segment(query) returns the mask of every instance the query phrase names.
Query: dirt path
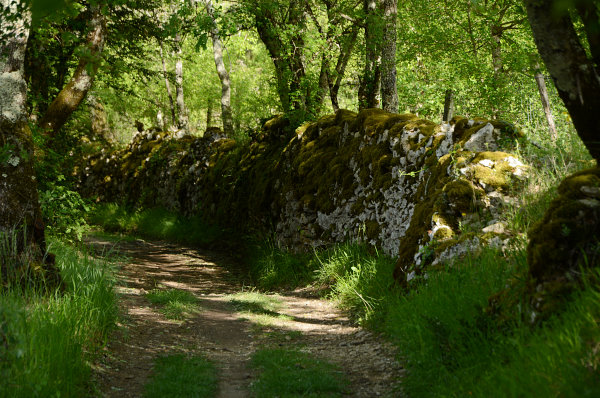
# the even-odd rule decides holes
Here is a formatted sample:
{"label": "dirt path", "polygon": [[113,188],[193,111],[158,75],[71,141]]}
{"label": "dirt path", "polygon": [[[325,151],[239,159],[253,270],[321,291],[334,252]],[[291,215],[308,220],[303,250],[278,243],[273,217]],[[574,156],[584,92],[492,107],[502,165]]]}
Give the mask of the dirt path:
{"label": "dirt path", "polygon": [[[106,351],[104,358],[97,366],[97,379],[104,397],[141,397],[156,356],[177,353],[191,353],[204,355],[216,363],[219,370],[219,387],[217,396],[231,398],[250,396],[250,385],[253,375],[248,366],[249,357],[261,345],[293,346],[302,345],[303,349],[340,366],[347,374],[351,384],[348,395],[354,397],[397,396],[392,390],[393,384],[400,378],[403,371],[394,359],[395,353],[393,346],[378,339],[370,333],[352,325],[346,316],[327,301],[308,297],[305,291],[293,291],[275,296],[282,304],[275,322],[260,326],[235,311],[228,295],[244,290],[243,283],[228,270],[235,269],[235,262],[223,254],[187,248],[162,242],[137,241],[118,243],[116,250],[131,259],[120,271],[119,295],[122,324]],[[186,289],[199,299],[201,312],[184,321],[167,320],[144,296],[150,289]],[[89,243],[98,251],[114,250],[115,243],[92,237]]]}

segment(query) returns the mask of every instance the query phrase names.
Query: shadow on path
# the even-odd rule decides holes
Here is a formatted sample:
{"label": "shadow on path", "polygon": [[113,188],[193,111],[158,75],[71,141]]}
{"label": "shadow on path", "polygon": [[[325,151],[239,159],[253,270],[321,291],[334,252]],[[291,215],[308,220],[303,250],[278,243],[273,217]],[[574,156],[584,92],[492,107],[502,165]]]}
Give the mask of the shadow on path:
{"label": "shadow on path", "polygon": [[[305,295],[299,291],[270,296],[282,303],[276,312],[259,306],[237,309],[271,317],[275,321],[267,326],[253,323],[237,311],[230,295],[244,290],[244,283],[235,275],[241,275],[235,261],[221,253],[191,249],[163,242],[125,241],[116,243],[92,236],[88,242],[97,254],[116,252],[127,257],[128,261],[119,272],[118,294],[122,322],[96,369],[101,392],[106,397],[141,397],[156,356],[180,353],[205,356],[215,363],[219,371],[219,387],[217,397],[237,398],[250,396],[250,384],[254,376],[247,366],[252,353],[261,346],[301,347],[316,356],[339,365],[349,378],[351,385],[346,396],[354,397],[399,396],[393,387],[401,378],[403,370],[396,361],[395,348],[376,336],[352,325],[349,319],[330,302]],[[168,320],[144,296],[153,289],[178,289],[190,291],[198,298],[201,309],[198,313],[182,321]]]}

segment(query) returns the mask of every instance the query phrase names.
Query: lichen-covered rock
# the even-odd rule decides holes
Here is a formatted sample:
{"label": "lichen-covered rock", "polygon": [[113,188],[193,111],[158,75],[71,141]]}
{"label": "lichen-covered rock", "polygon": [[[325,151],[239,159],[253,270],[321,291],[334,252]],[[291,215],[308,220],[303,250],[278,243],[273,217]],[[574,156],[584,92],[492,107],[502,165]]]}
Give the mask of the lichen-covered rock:
{"label": "lichen-covered rock", "polygon": [[350,240],[361,240],[399,258],[396,276],[402,280],[418,275],[439,256],[447,258],[464,253],[491,239],[475,236],[467,238],[461,229],[477,216],[481,221],[479,230],[496,218],[498,206],[517,200],[513,196],[528,168],[508,152],[520,135],[511,125],[503,122],[455,118],[449,123],[439,125],[410,114],[390,114],[378,109],[367,109],[358,113],[342,110],[300,127],[290,136],[289,125],[284,117],[279,116],[266,122],[261,130],[253,134],[250,142],[242,144],[212,131],[203,138],[185,137],[177,140],[167,133],[139,133],[126,149],[89,158],[82,170],[81,190],[89,196],[97,195],[101,200],[125,200],[134,204],[160,205],[189,214],[201,212],[209,221],[257,231],[274,231],[281,245],[298,250]]}

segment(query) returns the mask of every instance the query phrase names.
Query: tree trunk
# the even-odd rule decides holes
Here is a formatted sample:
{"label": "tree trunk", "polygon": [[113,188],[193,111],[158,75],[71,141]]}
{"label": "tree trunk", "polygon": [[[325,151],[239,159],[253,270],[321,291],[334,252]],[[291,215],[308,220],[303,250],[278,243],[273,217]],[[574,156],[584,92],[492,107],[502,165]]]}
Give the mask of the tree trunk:
{"label": "tree trunk", "polygon": [[382,106],[384,110],[393,113],[397,113],[399,105],[396,83],[396,46],[397,34],[396,30],[397,16],[397,0],[384,0],[384,19],[385,23],[383,29],[382,58],[381,67],[382,71],[381,76],[381,90]]}
{"label": "tree trunk", "polygon": [[583,21],[586,35],[592,57],[593,62],[596,68],[596,73],[600,76],[600,20],[598,16],[598,10],[593,1],[581,1],[577,3],[577,11]]}
{"label": "tree trunk", "polygon": [[[292,117],[296,122],[303,121],[307,115],[315,111],[314,100],[311,96],[309,90],[302,87],[305,76],[303,60],[303,52],[304,44],[299,34],[294,36],[287,42],[282,41],[282,37],[275,28],[268,10],[256,10],[254,15],[256,19],[256,28],[260,38],[267,49],[274,64],[277,84],[277,89],[284,112]],[[290,7],[287,25],[295,26],[302,26],[304,22],[304,13],[295,7]]]}
{"label": "tree trunk", "polygon": [[178,128],[187,131],[188,129],[188,118],[184,100],[183,83],[183,71],[182,48],[181,37],[179,33],[177,33],[175,39],[176,52],[177,56],[175,75],[176,94],[177,114],[177,124]]}
{"label": "tree trunk", "polygon": [[25,78],[28,83],[29,95],[29,99],[33,99],[30,111],[30,120],[37,121],[38,117],[46,112],[50,99],[50,95],[49,84],[52,74],[50,69],[48,60],[40,55],[44,52],[44,48],[37,37],[32,30],[29,36],[25,61]]}
{"label": "tree trunk", "polygon": [[37,184],[34,171],[34,150],[31,132],[27,124],[26,93],[27,86],[24,76],[24,61],[30,22],[30,12],[23,7],[23,3],[12,0],[0,0],[4,14],[0,24],[0,125],[0,283],[9,283],[7,276],[15,276],[21,280],[33,276],[30,270],[40,267],[45,271],[46,281],[52,285],[60,283],[60,277],[53,263],[53,256],[46,254],[45,231],[37,191]]}
{"label": "tree trunk", "polygon": [[322,109],[329,90],[330,85],[329,80],[329,60],[328,55],[323,52],[321,59],[321,63],[319,77],[318,90],[316,100],[317,105]]}
{"label": "tree trunk", "polygon": [[207,12],[212,21],[211,34],[213,45],[213,49],[214,59],[218,75],[221,82],[221,106],[223,129],[224,133],[232,137],[234,131],[233,124],[233,118],[231,106],[231,97],[230,78],[223,59],[223,48],[218,27],[215,18],[211,0],[204,0]]}
{"label": "tree trunk", "polygon": [[365,67],[359,91],[359,109],[372,108],[378,107],[379,103],[377,96],[380,91],[381,77],[381,44],[382,38],[381,19],[379,13],[378,0],[364,0],[363,4],[366,17],[365,24]]}
{"label": "tree trunk", "polygon": [[491,106],[492,110],[493,118],[498,119],[501,117],[501,112],[497,105],[501,102],[499,98],[493,98],[499,95],[504,86],[502,47],[501,38],[502,40],[503,31],[502,27],[498,25],[492,25],[491,30],[492,46],[491,50],[493,73],[493,87],[495,96],[493,97]]}
{"label": "tree trunk", "polygon": [[529,20],[538,49],[554,82],[560,96],[569,112],[579,136],[594,159],[600,160],[600,119],[597,114],[600,107],[600,81],[595,72],[593,63],[587,57],[585,51],[578,38],[571,20],[568,14],[558,15],[552,13],[553,0],[525,0]]}
{"label": "tree trunk", "polygon": [[206,129],[212,127],[213,113],[212,101],[209,97],[207,107],[206,125]]}
{"label": "tree trunk", "polygon": [[501,42],[503,31],[501,26],[495,26],[495,25],[491,27],[492,49],[491,48],[492,61],[492,65],[495,79],[499,78],[501,74],[503,69],[502,48]]}
{"label": "tree trunk", "polygon": [[171,124],[172,126],[176,125],[177,120],[176,119],[176,114],[174,101],[170,84],[168,74],[165,57],[164,56],[163,44],[161,40],[160,45],[160,56],[163,70],[163,74],[165,82],[165,85],[169,101],[170,106],[171,118]]}
{"label": "tree trunk", "polygon": [[546,85],[544,76],[541,72],[537,71],[535,75],[535,79],[537,84],[540,95],[543,108],[548,125],[551,137],[554,141],[558,138],[557,133],[552,112],[551,109]]}
{"label": "tree trunk", "polygon": [[358,25],[354,25],[350,35],[345,43],[339,47],[341,47],[340,54],[336,66],[336,71],[335,82],[331,85],[331,78],[329,79],[330,83],[330,94],[333,110],[336,113],[339,108],[338,95],[340,86],[345,73],[345,70],[350,59],[354,45],[357,39],[359,30]]}
{"label": "tree trunk", "polygon": [[90,53],[82,57],[69,83],[60,91],[58,95],[51,103],[41,120],[40,125],[50,137],[54,136],[66,122],[71,115],[83,101],[87,93],[92,86],[95,74],[99,65],[99,61],[103,49],[106,32],[106,23],[101,11],[102,5],[98,4],[89,6],[91,17],[89,22],[90,30],[87,37],[87,46]]}

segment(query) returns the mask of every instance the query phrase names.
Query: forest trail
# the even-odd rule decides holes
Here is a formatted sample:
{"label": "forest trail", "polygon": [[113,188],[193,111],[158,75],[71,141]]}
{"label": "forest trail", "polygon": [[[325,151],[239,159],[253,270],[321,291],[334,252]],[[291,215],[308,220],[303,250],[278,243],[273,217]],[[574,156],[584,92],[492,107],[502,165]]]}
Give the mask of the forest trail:
{"label": "forest trail", "polygon": [[[111,338],[102,360],[96,366],[96,378],[103,397],[141,397],[152,370],[154,360],[159,356],[182,353],[205,356],[217,365],[219,380],[217,398],[251,397],[250,388],[255,375],[249,366],[250,357],[257,348],[266,346],[282,348],[300,347],[318,358],[337,364],[345,373],[350,383],[346,396],[355,397],[399,396],[393,385],[401,378],[403,371],[395,359],[396,353],[393,346],[367,331],[354,326],[346,315],[325,300],[316,298],[306,290],[296,290],[268,296],[282,303],[276,314],[267,324],[247,316],[232,304],[232,294],[250,290],[235,275],[235,261],[221,253],[189,248],[169,243],[138,240],[115,243],[98,237],[90,237],[89,242],[96,252],[116,251],[129,259],[119,272],[118,288],[120,313],[120,328]],[[182,321],[168,319],[146,298],[146,293],[156,289],[177,289],[189,291],[199,300],[200,311]]]}

